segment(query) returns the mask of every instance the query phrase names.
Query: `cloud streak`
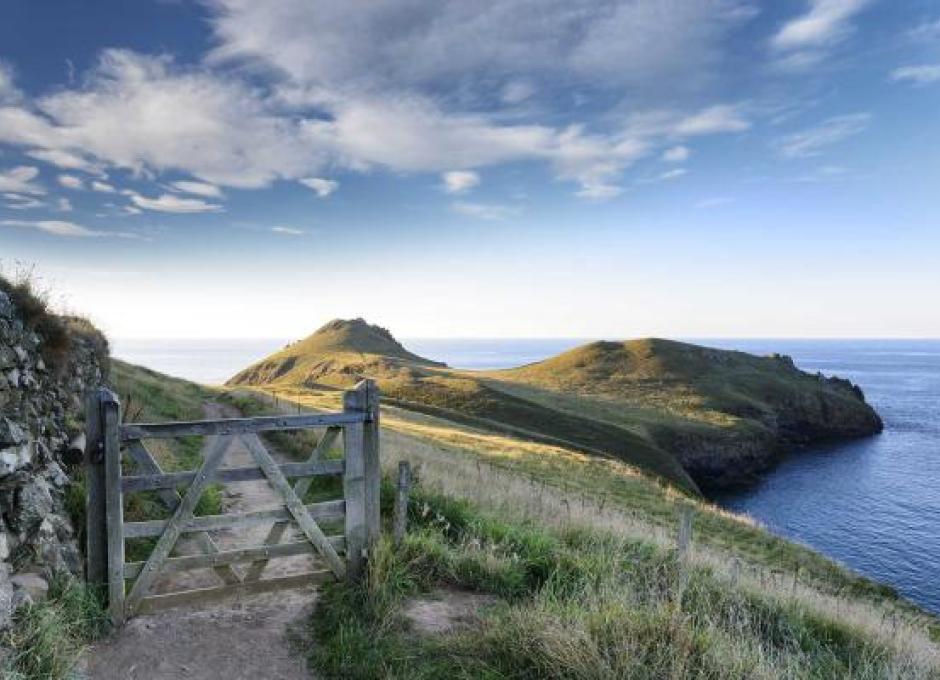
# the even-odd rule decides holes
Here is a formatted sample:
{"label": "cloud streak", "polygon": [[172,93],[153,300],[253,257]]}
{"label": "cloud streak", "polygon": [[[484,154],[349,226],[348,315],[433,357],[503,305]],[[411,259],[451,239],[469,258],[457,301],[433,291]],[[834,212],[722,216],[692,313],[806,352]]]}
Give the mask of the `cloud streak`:
{"label": "cloud streak", "polygon": [[872,116],[866,112],[832,117],[814,127],[782,137],[777,142],[777,147],[780,154],[787,158],[807,158],[820,155],[826,148],[863,132],[868,128]]}

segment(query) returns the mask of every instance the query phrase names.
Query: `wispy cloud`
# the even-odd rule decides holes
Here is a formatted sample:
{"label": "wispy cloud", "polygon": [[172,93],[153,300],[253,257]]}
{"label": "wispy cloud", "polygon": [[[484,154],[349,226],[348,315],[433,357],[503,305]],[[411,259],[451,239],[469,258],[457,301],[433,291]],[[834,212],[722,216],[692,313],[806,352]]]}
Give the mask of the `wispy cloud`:
{"label": "wispy cloud", "polygon": [[486,220],[505,220],[519,215],[521,211],[518,207],[500,204],[470,202],[462,201],[457,201],[452,204],[452,209],[457,213],[466,216]]}
{"label": "wispy cloud", "polygon": [[867,113],[856,113],[847,115],[832,117],[824,121],[817,126],[782,137],[776,143],[778,150],[785,158],[804,158],[816,156],[822,153],[826,147],[839,143],[866,130],[871,122],[871,115]]}
{"label": "wispy cloud", "polygon": [[684,176],[688,173],[687,169],[683,168],[678,168],[665,172],[659,175],[659,179],[666,181],[680,178]]}
{"label": "wispy cloud", "polygon": [[116,193],[116,188],[112,185],[102,181],[96,180],[91,182],[91,188],[95,191],[101,193]]}
{"label": "wispy cloud", "polygon": [[92,174],[99,174],[103,171],[101,165],[89,160],[78,154],[68,151],[60,149],[34,149],[25,153],[30,157],[50,164],[62,169],[83,171]]}
{"label": "wispy cloud", "polygon": [[73,238],[111,237],[122,238],[139,238],[138,235],[126,232],[109,232],[94,230],[73,222],[56,220],[5,220],[0,222],[0,226],[34,229],[52,235]]}
{"label": "wispy cloud", "polygon": [[172,194],[163,194],[155,198],[150,198],[130,190],[121,192],[130,198],[135,207],[142,209],[170,213],[201,213],[218,212],[222,210],[221,206],[207,202],[201,199],[185,198]]}
{"label": "wispy cloud", "polygon": [[940,63],[932,64],[910,65],[897,68],[891,73],[891,79],[895,81],[908,81],[920,85],[925,85],[940,81]]}
{"label": "wispy cloud", "polygon": [[80,190],[84,188],[84,182],[79,176],[63,174],[58,176],[57,180],[60,185],[66,188],[74,190]]}
{"label": "wispy cloud", "polygon": [[850,29],[850,20],[868,4],[870,0],[809,0],[809,8],[806,13],[786,23],[773,37],[772,44],[779,49],[792,49],[823,46],[842,39]]}
{"label": "wispy cloud", "polygon": [[704,209],[720,207],[732,203],[734,199],[727,196],[717,196],[704,199],[696,203],[696,207]]}
{"label": "wispy cloud", "polygon": [[61,197],[56,200],[56,210],[60,212],[71,212],[73,209],[71,202],[67,197]]}
{"label": "wispy cloud", "polygon": [[480,184],[480,177],[478,173],[471,171],[450,171],[442,174],[442,178],[444,189],[447,193],[454,194],[459,194],[464,193]]}
{"label": "wispy cloud", "polygon": [[826,57],[830,48],[845,38],[852,30],[852,19],[868,5],[871,0],[808,0],[808,10],[803,14],[785,23],[773,37],[771,43],[772,48],[778,53],[777,66],[791,70],[804,70],[816,65]]}
{"label": "wispy cloud", "polygon": [[940,19],[936,19],[924,22],[915,27],[908,32],[910,38],[917,41],[931,42],[936,40],[940,40]]}
{"label": "wispy cloud", "polygon": [[665,162],[676,163],[686,162],[691,155],[691,151],[685,146],[680,145],[678,146],[672,147],[664,151],[661,156],[661,160]]}
{"label": "wispy cloud", "polygon": [[270,228],[271,232],[278,234],[294,236],[303,235],[307,233],[303,230],[284,226],[274,226]]}
{"label": "wispy cloud", "polygon": [[175,181],[170,184],[174,189],[181,192],[208,198],[223,198],[223,194],[221,190],[218,186],[209,183],[192,181]]}
{"label": "wispy cloud", "polygon": [[42,195],[46,193],[44,188],[34,181],[39,173],[38,168],[30,166],[17,166],[5,171],[0,171],[0,192],[8,193],[38,195]]}
{"label": "wispy cloud", "polygon": [[325,198],[329,196],[337,190],[339,186],[338,181],[317,177],[301,178],[298,182],[311,189],[321,198]]}
{"label": "wispy cloud", "polygon": [[6,207],[16,210],[23,210],[39,208],[46,206],[44,202],[33,197],[21,194],[11,193],[2,194]]}

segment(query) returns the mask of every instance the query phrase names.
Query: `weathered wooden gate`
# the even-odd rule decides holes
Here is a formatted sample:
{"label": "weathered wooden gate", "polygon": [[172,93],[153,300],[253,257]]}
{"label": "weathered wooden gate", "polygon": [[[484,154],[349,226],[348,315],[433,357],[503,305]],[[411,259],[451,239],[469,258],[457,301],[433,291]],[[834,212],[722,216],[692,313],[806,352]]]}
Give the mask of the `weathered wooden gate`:
{"label": "weathered wooden gate", "polygon": [[[206,600],[234,593],[260,592],[342,578],[359,579],[369,549],[379,536],[379,403],[376,385],[367,379],[343,394],[343,412],[162,423],[121,423],[120,404],[115,394],[102,388],[89,398],[86,429],[87,537],[87,576],[90,583],[107,587],[110,619],[118,626],[129,616],[177,604]],[[233,482],[266,478],[284,507],[232,514],[199,516],[193,514],[200,497],[212,482]],[[197,435],[209,438],[199,470],[165,473],[144,444],[144,440]],[[278,465],[259,438],[260,432],[327,428],[307,461]],[[220,579],[219,586],[157,594],[152,591],[157,578],[162,572],[211,568]],[[233,550],[219,550],[209,531],[260,523],[272,525],[264,544]],[[154,490],[170,512],[169,519],[135,522],[123,521],[124,495]],[[265,579],[261,576],[269,559],[313,553],[325,563],[325,570]],[[304,505],[303,499],[315,475],[335,475],[343,477],[343,499]],[[219,467],[233,438],[241,438],[256,465],[245,467]],[[145,562],[125,562],[125,539],[157,537],[156,544]],[[177,556],[170,555],[182,534],[192,534],[201,554]],[[344,458],[336,461],[322,458],[341,433],[343,437]],[[317,522],[344,520],[342,535],[326,536]],[[279,543],[290,523],[296,523],[305,541]],[[232,564],[251,563],[243,574],[232,568]]]}

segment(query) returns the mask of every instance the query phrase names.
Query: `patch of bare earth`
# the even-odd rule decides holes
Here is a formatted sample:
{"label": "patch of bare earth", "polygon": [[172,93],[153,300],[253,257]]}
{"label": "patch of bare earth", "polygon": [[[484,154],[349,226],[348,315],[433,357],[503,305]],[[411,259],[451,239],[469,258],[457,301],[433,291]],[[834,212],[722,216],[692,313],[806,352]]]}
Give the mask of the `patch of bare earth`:
{"label": "patch of bare earth", "polygon": [[497,598],[488,594],[451,588],[441,588],[424,595],[410,599],[403,608],[403,614],[415,632],[428,635],[447,633],[463,627],[473,626],[479,622],[481,611],[495,602]]}
{"label": "patch of bare earth", "polygon": [[[133,618],[118,632],[94,645],[87,653],[79,673],[90,680],[168,680],[172,679],[229,680],[298,680],[311,678],[304,660],[295,650],[295,640],[302,636],[315,602],[316,589],[309,588],[237,597],[214,606],[194,608],[178,608],[151,615]],[[231,483],[225,489],[224,512],[240,512],[278,507],[283,505],[266,480]],[[218,578],[210,569],[167,573],[157,581],[156,592],[168,592],[220,585]],[[212,537],[221,550],[231,550],[263,543],[269,527],[264,524],[212,533]],[[282,576],[313,570],[315,563],[310,555],[273,560],[265,570],[264,577]],[[237,439],[232,441],[221,466],[226,467],[250,466],[255,464],[250,452]],[[206,406],[206,418],[237,417],[230,408],[213,403]],[[199,552],[194,543],[181,543],[178,547],[179,554]],[[281,542],[300,540],[299,533],[287,531]],[[235,567],[243,575],[250,565]]]}

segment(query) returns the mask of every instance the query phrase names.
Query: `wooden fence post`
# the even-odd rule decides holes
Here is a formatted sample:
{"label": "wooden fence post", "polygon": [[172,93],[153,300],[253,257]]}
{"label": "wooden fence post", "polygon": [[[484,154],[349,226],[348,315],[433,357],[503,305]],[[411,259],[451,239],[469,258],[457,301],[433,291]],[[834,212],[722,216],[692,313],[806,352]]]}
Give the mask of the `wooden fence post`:
{"label": "wooden fence post", "polygon": [[680,603],[688,580],[688,555],[692,538],[693,507],[689,504],[683,503],[680,508],[679,526],[677,536],[678,587],[677,595],[677,599]]}
{"label": "wooden fence post", "polygon": [[[354,582],[360,580],[363,569],[363,559],[366,547],[365,486],[365,465],[363,449],[364,431],[364,422],[345,425],[344,432],[344,453],[345,461],[343,485],[345,504],[345,524],[347,579]],[[343,399],[344,412],[360,411],[361,395],[358,389],[344,392]]]}
{"label": "wooden fence post", "polygon": [[102,389],[94,389],[86,395],[85,429],[86,443],[84,455],[86,494],[86,580],[94,589],[102,589],[107,582],[107,568],[108,564],[105,501],[105,468],[103,454],[102,431]]}
{"label": "wooden fence post", "polygon": [[394,527],[393,535],[395,547],[400,546],[407,530],[409,496],[411,484],[411,470],[409,461],[399,461],[399,468],[395,502]]}
{"label": "wooden fence post", "polygon": [[378,540],[380,533],[380,495],[381,475],[379,449],[379,391],[374,381],[368,379],[359,382],[354,389],[344,392],[343,404],[345,412],[364,413],[364,422],[346,426],[344,438],[346,457],[346,470],[344,478],[344,494],[346,503],[347,572],[352,580],[360,578],[365,557]]}
{"label": "wooden fence post", "polygon": [[120,404],[116,394],[103,389],[101,401],[103,420],[104,462],[106,481],[106,516],[107,528],[109,613],[113,625],[118,626],[123,624],[125,617],[124,549],[123,532],[123,507],[121,483],[120,414]]}

